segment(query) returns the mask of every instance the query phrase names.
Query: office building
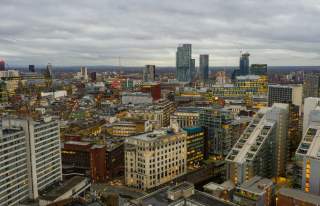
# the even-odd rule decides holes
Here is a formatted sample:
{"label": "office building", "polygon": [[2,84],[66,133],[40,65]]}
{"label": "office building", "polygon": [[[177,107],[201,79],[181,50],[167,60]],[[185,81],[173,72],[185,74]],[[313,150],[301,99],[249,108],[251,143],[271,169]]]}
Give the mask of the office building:
{"label": "office building", "polygon": [[274,104],[273,107],[261,109],[253,118],[251,122],[240,137],[229,153],[226,159],[228,163],[228,178],[236,184],[240,184],[257,175],[263,177],[270,178],[285,175],[286,159],[287,155],[286,153],[287,147],[286,143],[287,139],[288,117],[289,108],[287,104]]}
{"label": "office building", "polygon": [[244,76],[239,76],[235,77],[233,84],[217,84],[212,86],[214,87],[211,87],[212,93],[215,96],[220,97],[226,99],[233,99],[237,98],[254,97],[254,96],[261,97],[266,97],[268,93],[268,77],[266,76],[251,75],[248,75]]}
{"label": "office building", "polygon": [[207,148],[210,154],[220,156],[226,156],[232,147],[231,144],[232,140],[231,133],[231,127],[230,127],[233,118],[229,111],[222,108],[206,108],[200,111],[199,121],[199,125],[205,129],[206,133],[206,139]]}
{"label": "office building", "polygon": [[92,82],[96,82],[97,80],[97,72],[92,72],[91,71],[90,76]]}
{"label": "office building", "polygon": [[176,79],[181,82],[190,82],[192,79],[192,55],[192,45],[190,44],[184,44],[178,46],[176,54]]}
{"label": "office building", "polygon": [[159,83],[151,82],[145,82],[140,85],[140,91],[144,93],[148,93],[151,94],[152,97],[154,101],[159,100],[161,97],[161,88]]}
{"label": "office building", "polygon": [[29,72],[35,72],[35,65],[29,65]]}
{"label": "office building", "polygon": [[277,200],[276,205],[279,206],[319,206],[320,204],[320,196],[307,193],[301,190],[294,189],[288,188],[281,188],[277,193]]}
{"label": "office building", "polygon": [[273,103],[283,103],[292,104],[298,106],[301,110],[302,102],[302,91],[303,93],[302,85],[269,85],[268,90],[268,105],[269,107],[273,105]]}
{"label": "office building", "polygon": [[146,82],[154,82],[155,80],[155,65],[146,65],[144,69],[143,70],[143,81]]}
{"label": "office building", "polygon": [[303,90],[303,94],[304,98],[311,97],[320,97],[320,74],[318,73],[306,73],[305,75],[304,73]]}
{"label": "office building", "polygon": [[170,116],[170,125],[176,123],[177,123],[180,128],[193,127],[198,125],[199,121],[199,115],[200,108],[196,107],[178,107],[176,111],[172,114]]}
{"label": "office building", "polygon": [[188,168],[190,168],[199,167],[202,160],[204,159],[205,155],[205,136],[204,129],[200,127],[190,127],[188,128],[184,128],[183,131],[185,131],[187,135],[187,164]]}
{"label": "office building", "polygon": [[171,115],[175,112],[176,108],[175,107],[175,103],[166,99],[161,99],[151,104],[142,104],[131,108],[128,112],[129,116],[132,118],[136,119],[138,118],[143,119],[147,119],[153,124],[153,128],[157,128],[166,127],[170,125],[170,115]]}
{"label": "office building", "polygon": [[209,77],[209,55],[207,54],[204,54],[200,55],[199,72],[200,72],[199,79],[203,82],[207,82]]}
{"label": "office building", "polygon": [[91,178],[93,182],[102,182],[106,180],[106,147],[103,145],[93,144],[89,142],[79,141],[67,141],[63,143],[62,154],[62,162],[64,170],[64,175],[69,173],[73,174],[77,173],[78,174],[82,174]]}
{"label": "office building", "polygon": [[5,71],[5,61],[0,59],[0,71]]}
{"label": "office building", "polygon": [[23,199],[37,200],[39,196],[39,192],[45,189],[51,185],[62,180],[61,152],[60,145],[60,131],[58,121],[50,119],[52,117],[46,117],[36,121],[31,119],[6,118],[2,120],[2,137],[3,141],[0,155],[2,156],[1,161],[1,175],[5,175],[1,179],[2,183],[0,186],[5,186],[0,191],[4,191],[0,198],[2,203],[7,202],[7,205],[16,205]]}
{"label": "office building", "polygon": [[241,54],[239,67],[240,71],[240,75],[249,75],[249,66],[250,66],[249,62],[249,58],[250,54],[246,52],[246,53]]}
{"label": "office building", "polygon": [[196,68],[195,64],[196,66],[195,59],[191,59],[191,73],[190,71],[191,76],[190,77],[191,81],[193,81],[195,77],[197,72],[196,73]]}
{"label": "office building", "polygon": [[267,75],[267,64],[252,64],[250,68],[250,74],[253,75]]}
{"label": "office building", "polygon": [[274,200],[274,192],[275,186],[272,181],[271,179],[264,178],[262,177],[256,176],[244,182],[240,185],[236,187],[233,197],[233,202],[240,205],[251,206],[273,206],[275,201]]}
{"label": "office building", "polygon": [[152,130],[152,125],[150,121],[148,120],[129,119],[127,120],[114,122],[112,125],[112,136],[119,137],[127,137],[135,135],[142,133],[148,132]]}
{"label": "office building", "polygon": [[161,130],[156,130],[152,132],[131,137],[126,139],[125,144],[125,181],[126,185],[143,190],[147,190],[161,185],[167,183],[180,176],[186,174],[187,170],[187,145],[186,134],[182,132],[176,132],[172,130],[167,130],[163,129]]}

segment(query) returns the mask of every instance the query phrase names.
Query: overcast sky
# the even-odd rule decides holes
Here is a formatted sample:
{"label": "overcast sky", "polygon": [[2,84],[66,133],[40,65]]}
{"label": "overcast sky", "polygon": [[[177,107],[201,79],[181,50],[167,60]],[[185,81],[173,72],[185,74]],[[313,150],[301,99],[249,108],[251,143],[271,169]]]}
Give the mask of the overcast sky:
{"label": "overcast sky", "polygon": [[239,64],[239,53],[241,49],[249,52],[251,63],[266,63],[270,65],[320,65],[320,0],[314,0],[0,0],[0,57],[6,60],[9,65],[46,64],[50,62],[54,65],[118,65],[118,57],[121,56],[121,64],[127,66],[142,66],[146,64],[155,64],[159,66],[174,66],[176,48],[179,43],[191,43],[193,47],[193,55],[198,66],[198,56],[201,52],[210,54],[210,66],[233,66]]}

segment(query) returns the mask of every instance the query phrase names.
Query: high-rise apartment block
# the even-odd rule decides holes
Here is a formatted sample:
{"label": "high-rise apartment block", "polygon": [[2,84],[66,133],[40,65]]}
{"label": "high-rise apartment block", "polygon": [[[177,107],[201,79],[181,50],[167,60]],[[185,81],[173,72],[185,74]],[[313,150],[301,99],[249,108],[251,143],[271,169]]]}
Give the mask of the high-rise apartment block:
{"label": "high-rise apartment block", "polygon": [[249,58],[250,54],[246,52],[246,53],[241,54],[240,61],[240,74],[243,75],[248,75],[249,73]]}
{"label": "high-rise apartment block", "polygon": [[178,46],[176,54],[176,78],[178,81],[185,82],[190,82],[193,78],[193,74],[194,66],[195,64],[193,59],[192,61],[192,45],[190,44],[184,44]]}
{"label": "high-rise apartment block", "polygon": [[163,129],[127,138],[125,142],[125,179],[126,185],[139,189],[146,190],[153,188],[168,182],[186,173],[187,169],[187,147],[186,134],[183,132],[176,132],[172,130],[167,130]]}
{"label": "high-rise apartment block", "polygon": [[232,147],[231,144],[232,140],[231,133],[231,127],[230,127],[233,118],[230,111],[226,110],[222,108],[206,108],[200,111],[199,121],[199,125],[205,129],[207,133],[207,147],[210,154],[221,156],[226,156]]}
{"label": "high-rise apartment block", "polygon": [[143,81],[146,82],[151,82],[155,81],[155,65],[146,65],[144,69],[143,70]]}
{"label": "high-rise apartment block", "polygon": [[296,153],[297,161],[299,166],[301,166],[301,171],[296,171],[299,172],[301,177],[301,188],[306,192],[318,195],[320,195],[320,187],[319,189],[320,182],[320,178],[319,174],[320,170],[320,98],[309,97],[305,99],[304,114],[303,133],[303,137],[299,146]]}
{"label": "high-rise apartment block", "polygon": [[209,55],[207,54],[204,54],[200,55],[199,71],[200,73],[200,80],[204,82],[207,82],[209,78]]}
{"label": "high-rise apartment block", "polygon": [[257,175],[270,178],[280,176],[285,174],[286,160],[286,152],[287,148],[286,144],[287,138],[288,116],[289,108],[287,104],[274,104],[273,107],[261,109],[254,117],[228,155],[226,159],[228,163],[228,178],[236,184],[242,183]]}
{"label": "high-rise apartment block", "polygon": [[62,180],[61,154],[60,143],[60,131],[58,121],[50,119],[52,117],[46,117],[38,121],[35,121],[31,119],[25,119],[7,118],[2,120],[2,126],[1,144],[0,161],[1,179],[0,190],[1,192],[0,201],[6,205],[17,205],[21,200],[26,199],[36,200],[39,196],[39,192],[54,183]]}

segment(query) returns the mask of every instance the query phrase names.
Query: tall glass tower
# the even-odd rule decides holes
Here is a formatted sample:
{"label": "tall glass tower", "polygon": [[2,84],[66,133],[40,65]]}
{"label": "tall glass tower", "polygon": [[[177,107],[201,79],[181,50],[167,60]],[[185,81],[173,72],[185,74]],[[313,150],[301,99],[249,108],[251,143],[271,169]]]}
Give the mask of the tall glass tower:
{"label": "tall glass tower", "polygon": [[250,54],[246,52],[247,53],[243,53],[240,58],[240,75],[248,75],[249,73],[249,58]]}
{"label": "tall glass tower", "polygon": [[192,54],[192,45],[190,44],[184,44],[178,46],[176,54],[176,78],[178,81],[185,82],[190,82],[192,79],[192,63],[193,63],[191,58]]}
{"label": "tall glass tower", "polygon": [[200,63],[199,67],[200,75],[200,80],[204,82],[207,82],[208,81],[209,71],[209,55],[207,54],[201,54],[200,57]]}

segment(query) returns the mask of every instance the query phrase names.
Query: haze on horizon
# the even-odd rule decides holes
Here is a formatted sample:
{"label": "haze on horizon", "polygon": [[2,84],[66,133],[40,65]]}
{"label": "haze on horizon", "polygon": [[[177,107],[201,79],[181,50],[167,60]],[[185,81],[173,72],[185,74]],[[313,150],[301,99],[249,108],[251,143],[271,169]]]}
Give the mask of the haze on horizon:
{"label": "haze on horizon", "polygon": [[320,65],[320,0],[314,0],[220,0],[163,0],[159,1],[145,0],[38,0],[2,0],[0,16],[0,58],[5,59],[8,64],[14,65],[40,64],[44,65],[50,62],[55,65],[118,65],[118,57],[121,56],[121,65],[126,66],[139,66],[147,64],[155,64],[159,66],[174,66],[176,47],[181,43],[191,43],[193,47],[193,54],[198,66],[198,56],[201,52],[210,54],[210,66],[238,66],[240,50],[248,51],[251,55],[250,59],[251,63],[266,63],[270,65],[296,65],[315,66]]}

